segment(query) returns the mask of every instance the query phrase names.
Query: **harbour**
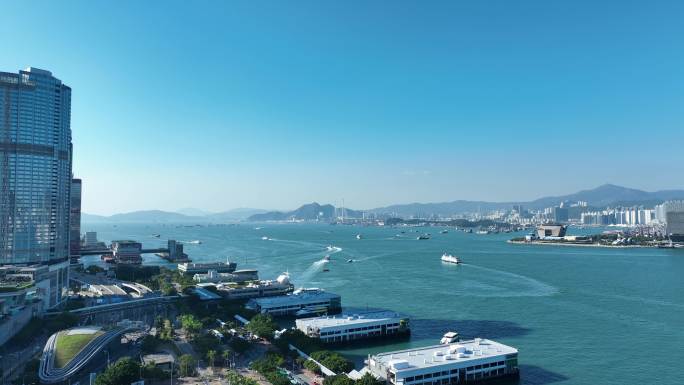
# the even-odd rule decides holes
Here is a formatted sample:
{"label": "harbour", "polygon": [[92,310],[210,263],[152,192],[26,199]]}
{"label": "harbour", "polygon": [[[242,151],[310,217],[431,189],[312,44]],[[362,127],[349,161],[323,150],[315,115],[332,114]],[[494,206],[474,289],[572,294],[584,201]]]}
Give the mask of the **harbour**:
{"label": "harbour", "polygon": [[[359,370],[368,355],[433,345],[448,331],[457,331],[464,339],[487,338],[519,349],[520,384],[598,384],[650,383],[655,379],[676,379],[677,359],[668,353],[684,343],[684,334],[678,324],[684,317],[683,283],[684,255],[679,249],[630,248],[577,248],[507,244],[511,234],[491,234],[486,236],[457,232],[433,234],[429,241],[416,242],[414,237],[397,238],[398,229],[364,226],[361,241],[354,236],[362,232],[355,226],[332,226],[320,224],[266,224],[258,231],[249,225],[178,228],[173,226],[137,224],[85,224],[86,228],[94,230],[105,240],[126,238],[143,239],[145,234],[158,233],[166,238],[202,240],[201,245],[186,245],[186,251],[195,262],[221,262],[229,256],[243,269],[258,268],[261,277],[271,279],[288,270],[295,287],[319,287],[342,296],[343,311],[393,310],[411,318],[411,336],[409,340],[354,345],[336,349],[355,361]],[[614,352],[660,346],[635,364],[612,364],[620,355],[584,348],[597,343],[597,335],[610,343]],[[464,260],[458,266],[442,263],[439,258],[446,250]],[[143,255],[143,264],[175,266],[153,255]],[[96,257],[83,257],[83,263],[101,263]],[[144,241],[144,247],[152,247],[163,241]],[[320,262],[330,254],[330,263]],[[266,235],[271,241],[261,241]]]}

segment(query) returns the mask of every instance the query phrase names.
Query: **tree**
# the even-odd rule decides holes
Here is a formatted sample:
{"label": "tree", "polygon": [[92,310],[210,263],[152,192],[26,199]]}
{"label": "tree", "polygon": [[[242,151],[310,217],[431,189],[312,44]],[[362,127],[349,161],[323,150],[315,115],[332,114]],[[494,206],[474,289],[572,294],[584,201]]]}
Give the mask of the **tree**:
{"label": "tree", "polygon": [[366,372],[360,379],[356,381],[356,385],[384,385],[384,382],[379,380],[373,376],[373,375],[368,372]]}
{"label": "tree", "polygon": [[189,336],[193,336],[197,334],[202,328],[202,324],[194,315],[190,314],[183,314],[180,318],[182,327]]}
{"label": "tree", "polygon": [[214,367],[214,363],[217,356],[217,352],[214,350],[209,350],[206,355],[209,362],[209,366],[213,368]]}
{"label": "tree", "polygon": [[310,357],[317,361],[329,369],[337,373],[345,373],[351,371],[353,368],[353,364],[341,355],[338,353],[324,350],[311,353]]}
{"label": "tree", "polygon": [[247,329],[254,334],[263,338],[269,339],[269,340],[273,338],[274,331],[277,330],[278,326],[270,315],[266,314],[258,314],[251,318],[250,322],[247,326]]}
{"label": "tree", "polygon": [[123,357],[114,364],[110,366],[101,374],[96,378],[95,385],[112,385],[129,384],[139,379],[140,369],[140,365],[130,357]]}
{"label": "tree", "polygon": [[315,362],[311,360],[306,360],[308,361],[305,361],[303,366],[307,369],[316,374],[320,374],[321,372],[320,368]]}
{"label": "tree", "polygon": [[[195,371],[194,363],[195,362],[192,356],[188,354],[184,354],[179,358],[179,362],[180,376],[185,377],[194,375]],[[100,384],[95,384],[98,385]]]}
{"label": "tree", "polygon": [[229,363],[230,363],[231,356],[231,352],[227,350],[226,350],[222,352],[222,355],[221,355],[224,361],[224,365],[227,367],[230,367]]}
{"label": "tree", "polygon": [[325,378],[323,382],[323,385],[354,385],[354,381],[345,375],[343,374],[339,374],[341,375],[330,376]]}

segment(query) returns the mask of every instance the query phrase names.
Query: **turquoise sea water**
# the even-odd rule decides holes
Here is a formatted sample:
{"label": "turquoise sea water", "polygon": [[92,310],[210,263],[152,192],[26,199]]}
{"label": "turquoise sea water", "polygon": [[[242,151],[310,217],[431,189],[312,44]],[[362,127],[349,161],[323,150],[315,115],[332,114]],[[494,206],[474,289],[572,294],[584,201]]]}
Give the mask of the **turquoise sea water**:
{"label": "turquoise sea water", "polygon": [[[514,346],[520,350],[521,384],[682,384],[684,363],[684,250],[646,249],[620,249],[506,244],[511,234],[478,235],[455,232],[440,235],[438,228],[418,229],[433,235],[431,240],[416,241],[416,233],[401,234],[399,228],[360,227],[305,224],[242,224],[238,226],[181,227],[173,225],[140,225],[84,224],[84,230],[97,230],[100,240],[128,238],[142,241],[145,247],[164,245],[165,239],[200,240],[202,245],[185,245],[186,251],[194,261],[233,260],[242,268],[258,268],[262,278],[273,278],[287,270],[296,286],[320,287],[342,295],[343,306],[353,308],[387,308],[411,316],[413,333],[409,342],[361,347],[342,351],[360,364],[368,353],[435,344],[446,331],[455,330],[465,337],[486,337]],[[443,265],[438,258],[446,251],[461,257],[465,262],[462,266]],[[320,259],[331,253],[330,271],[323,273]],[[145,256],[145,263],[163,265],[168,263],[154,256]],[[328,244],[339,247],[341,251],[330,253],[325,249]],[[98,257],[89,257],[84,262],[97,261]],[[162,234],[160,239],[152,238],[153,233]],[[357,233],[363,234],[363,240],[355,239]]]}

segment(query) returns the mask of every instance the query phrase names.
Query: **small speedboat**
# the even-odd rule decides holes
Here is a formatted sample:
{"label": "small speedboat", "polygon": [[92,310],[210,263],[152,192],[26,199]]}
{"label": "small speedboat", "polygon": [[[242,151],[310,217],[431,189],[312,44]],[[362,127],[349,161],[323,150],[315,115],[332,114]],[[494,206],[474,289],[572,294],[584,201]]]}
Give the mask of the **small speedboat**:
{"label": "small speedboat", "polygon": [[352,263],[355,261],[353,259],[349,259],[348,258],[347,263]]}
{"label": "small speedboat", "polygon": [[448,254],[444,253],[441,258],[441,261],[447,263],[456,264],[460,264],[462,263],[460,259],[450,254]]}
{"label": "small speedboat", "polygon": [[262,240],[269,240],[269,238],[265,236],[261,237]]}
{"label": "small speedboat", "polygon": [[331,259],[330,260],[330,255],[325,255],[323,259],[323,261],[329,262]]}
{"label": "small speedboat", "polygon": [[358,240],[362,239],[362,235],[361,234],[357,234],[356,237],[356,239],[360,239]]}
{"label": "small speedboat", "polygon": [[430,238],[429,234],[424,234],[420,235],[415,239],[420,240],[426,240],[430,239]]}

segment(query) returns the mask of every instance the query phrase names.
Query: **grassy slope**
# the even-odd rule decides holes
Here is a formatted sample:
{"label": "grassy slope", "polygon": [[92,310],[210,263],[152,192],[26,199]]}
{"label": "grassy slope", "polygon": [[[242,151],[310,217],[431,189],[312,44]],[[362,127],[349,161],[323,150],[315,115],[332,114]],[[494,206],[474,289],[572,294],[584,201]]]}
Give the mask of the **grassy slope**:
{"label": "grassy slope", "polygon": [[55,363],[55,367],[61,368],[65,365],[84,347],[93,339],[102,334],[100,330],[99,332],[92,334],[88,334],[68,335],[64,332],[60,332],[57,338],[56,344]]}

